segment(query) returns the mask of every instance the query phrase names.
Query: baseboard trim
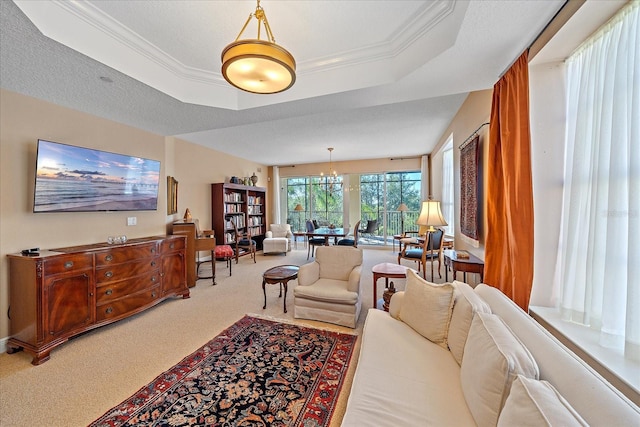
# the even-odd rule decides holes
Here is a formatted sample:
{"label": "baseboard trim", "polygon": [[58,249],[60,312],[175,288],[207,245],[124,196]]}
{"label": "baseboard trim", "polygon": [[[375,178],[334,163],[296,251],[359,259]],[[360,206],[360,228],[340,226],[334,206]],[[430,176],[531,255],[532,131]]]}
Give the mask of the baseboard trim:
{"label": "baseboard trim", "polygon": [[5,338],[0,339],[0,354],[3,353],[5,353],[7,350],[7,343],[9,339],[9,337],[5,337]]}

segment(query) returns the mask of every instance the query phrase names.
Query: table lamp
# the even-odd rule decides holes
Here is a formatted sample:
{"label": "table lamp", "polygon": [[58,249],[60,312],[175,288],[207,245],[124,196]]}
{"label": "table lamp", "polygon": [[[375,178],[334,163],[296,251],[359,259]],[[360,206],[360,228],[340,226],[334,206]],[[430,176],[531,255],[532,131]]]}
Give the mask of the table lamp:
{"label": "table lamp", "polygon": [[404,234],[404,212],[409,210],[406,204],[402,203],[397,207],[397,211],[400,211],[401,213],[401,234]]}
{"label": "table lamp", "polygon": [[294,209],[294,211],[298,212],[298,224],[297,231],[300,231],[301,229],[300,212],[304,210],[304,208],[300,205],[302,204],[297,204]]}
{"label": "table lamp", "polygon": [[431,234],[436,231],[434,227],[444,226],[448,225],[442,214],[439,201],[428,200],[422,202],[421,210],[418,218],[416,224],[428,227],[427,231],[431,258],[431,277],[433,281],[433,244]]}

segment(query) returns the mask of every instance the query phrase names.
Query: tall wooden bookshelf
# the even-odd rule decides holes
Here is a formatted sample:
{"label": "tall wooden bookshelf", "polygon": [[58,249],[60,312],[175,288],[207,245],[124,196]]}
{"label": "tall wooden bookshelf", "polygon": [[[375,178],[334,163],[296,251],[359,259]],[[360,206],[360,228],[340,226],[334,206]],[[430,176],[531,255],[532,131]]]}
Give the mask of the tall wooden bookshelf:
{"label": "tall wooden bookshelf", "polygon": [[212,188],[212,224],[218,245],[229,244],[235,241],[233,234],[233,227],[230,221],[235,222],[239,232],[248,232],[257,244],[260,249],[267,230],[266,225],[266,188],[227,183],[213,183]]}

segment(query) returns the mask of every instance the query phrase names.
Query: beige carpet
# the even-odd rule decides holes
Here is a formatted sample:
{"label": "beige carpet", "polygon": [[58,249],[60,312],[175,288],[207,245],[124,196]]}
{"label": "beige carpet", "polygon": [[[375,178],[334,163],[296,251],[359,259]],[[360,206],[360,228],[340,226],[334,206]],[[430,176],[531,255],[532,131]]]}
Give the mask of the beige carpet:
{"label": "beige carpet", "polygon": [[[128,319],[91,331],[73,339],[52,351],[50,360],[39,366],[30,365],[31,356],[23,352],[10,355],[0,353],[0,426],[85,426],[194,351],[246,314],[251,313],[294,321],[292,291],[298,281],[290,281],[287,299],[289,313],[284,313],[277,285],[267,285],[267,308],[263,310],[263,296],[261,288],[261,275],[267,268],[283,264],[300,265],[306,263],[307,252],[299,242],[299,248],[286,255],[258,255],[256,265],[247,257],[241,258],[239,264],[233,264],[233,276],[229,277],[223,261],[217,263],[218,286],[211,286],[211,280],[199,280],[196,287],[191,288],[191,299],[171,299]],[[372,281],[371,266],[381,262],[396,262],[396,255],[388,248],[365,248],[362,279],[363,309],[355,333],[361,333],[367,311],[372,305]],[[339,425],[345,408],[359,349],[359,340],[348,377],[341,394],[331,425]],[[294,320],[299,323],[345,331],[353,330],[319,322]],[[398,290],[404,289],[404,279],[393,279]],[[378,285],[378,298],[382,295],[384,285],[381,279]],[[403,260],[404,266],[413,264]]]}

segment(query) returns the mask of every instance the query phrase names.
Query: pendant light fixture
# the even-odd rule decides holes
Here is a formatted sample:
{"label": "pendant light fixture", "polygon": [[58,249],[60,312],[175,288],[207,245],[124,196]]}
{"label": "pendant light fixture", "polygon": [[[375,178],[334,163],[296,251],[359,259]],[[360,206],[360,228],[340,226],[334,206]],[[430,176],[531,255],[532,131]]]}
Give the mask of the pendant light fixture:
{"label": "pendant light fixture", "polygon": [[[329,172],[326,181],[326,188],[331,195],[335,191],[342,186],[342,182],[339,182],[338,179],[337,172],[333,169],[332,164],[332,151],[335,149],[332,147],[328,148],[330,157],[329,166]],[[321,172],[320,176],[324,178],[324,172]]]}
{"label": "pendant light fixture", "polygon": [[[257,0],[257,6],[255,12],[250,14],[235,41],[226,46],[222,52],[222,73],[227,82],[240,89],[248,92],[260,94],[269,94],[281,92],[288,89],[295,83],[296,77],[295,71],[296,67],[295,59],[287,50],[276,44],[264,10],[260,5],[260,0]],[[253,17],[258,21],[256,39],[239,39]],[[260,40],[262,26],[266,35],[266,40]]]}

